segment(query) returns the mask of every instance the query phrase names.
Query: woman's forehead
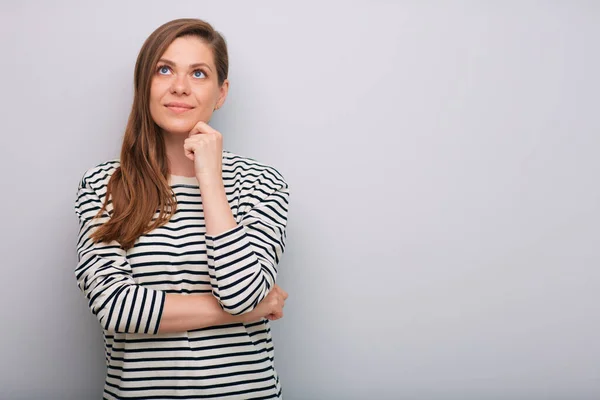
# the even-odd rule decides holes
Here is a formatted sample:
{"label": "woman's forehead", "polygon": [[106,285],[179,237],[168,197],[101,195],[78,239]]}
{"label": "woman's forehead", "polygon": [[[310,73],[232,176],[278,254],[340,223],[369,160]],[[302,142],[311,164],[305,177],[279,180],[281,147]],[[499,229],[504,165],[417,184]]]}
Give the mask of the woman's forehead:
{"label": "woman's forehead", "polygon": [[182,67],[205,63],[210,66],[214,65],[214,60],[212,48],[200,38],[195,36],[184,36],[176,39],[169,45],[161,57],[161,59],[166,59],[175,64]]}

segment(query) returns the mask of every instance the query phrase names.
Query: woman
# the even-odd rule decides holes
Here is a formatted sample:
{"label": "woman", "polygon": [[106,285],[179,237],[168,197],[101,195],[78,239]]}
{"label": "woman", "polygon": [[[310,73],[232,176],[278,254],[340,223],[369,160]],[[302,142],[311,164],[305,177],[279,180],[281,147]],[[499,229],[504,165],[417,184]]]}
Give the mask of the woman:
{"label": "woman", "polygon": [[187,398],[266,399],[281,398],[281,387],[274,365],[274,356],[269,321],[280,319],[287,294],[276,285],[277,265],[284,251],[289,193],[287,183],[274,168],[222,150],[222,135],[207,124],[213,112],[222,106],[228,94],[228,56],[225,40],[208,23],[193,19],[180,19],[165,24],[152,33],[141,48],[135,67],[133,106],[126,129],[120,159],[104,163],[88,170],[80,181],[75,209],[80,222],[77,250],[79,259],[76,271],[78,285],[103,328],[107,366],[104,399],[164,399]]}

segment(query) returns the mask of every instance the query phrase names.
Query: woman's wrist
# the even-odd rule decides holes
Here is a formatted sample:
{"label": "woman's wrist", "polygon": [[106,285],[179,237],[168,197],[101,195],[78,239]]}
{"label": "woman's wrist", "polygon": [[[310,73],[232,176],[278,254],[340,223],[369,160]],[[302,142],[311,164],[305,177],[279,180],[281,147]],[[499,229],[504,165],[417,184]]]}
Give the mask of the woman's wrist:
{"label": "woman's wrist", "polygon": [[223,181],[221,173],[206,171],[208,172],[198,173],[196,175],[196,179],[198,180],[200,187],[204,187],[217,188],[223,187]]}

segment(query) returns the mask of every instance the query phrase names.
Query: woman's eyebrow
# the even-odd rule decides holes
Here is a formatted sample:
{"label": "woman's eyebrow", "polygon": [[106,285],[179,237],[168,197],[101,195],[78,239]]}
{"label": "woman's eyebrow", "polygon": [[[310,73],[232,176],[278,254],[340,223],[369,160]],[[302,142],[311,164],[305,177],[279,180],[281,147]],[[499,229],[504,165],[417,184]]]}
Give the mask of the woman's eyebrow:
{"label": "woman's eyebrow", "polygon": [[[192,68],[205,67],[211,71],[213,71],[212,70],[208,64],[204,63],[200,62],[202,63],[197,63],[191,64],[190,63],[189,68]],[[173,67],[177,64],[167,59],[162,58],[158,61]]]}

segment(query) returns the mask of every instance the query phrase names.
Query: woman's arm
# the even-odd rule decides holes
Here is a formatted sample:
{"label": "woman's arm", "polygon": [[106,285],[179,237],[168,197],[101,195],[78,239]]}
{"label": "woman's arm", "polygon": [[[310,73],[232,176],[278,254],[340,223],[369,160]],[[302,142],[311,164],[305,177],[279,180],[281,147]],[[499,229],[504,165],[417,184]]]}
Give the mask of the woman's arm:
{"label": "woman's arm", "polygon": [[[286,232],[288,198],[289,194],[287,185],[281,176],[274,171],[263,172],[269,178],[263,178],[254,185],[253,192],[244,198],[239,210],[244,213],[239,223],[226,231],[220,232],[216,229],[207,232],[206,238],[209,272],[213,293],[225,311],[234,315],[238,315],[250,312],[264,299],[276,282],[279,261],[284,251]],[[209,226],[209,219],[215,220],[213,226],[224,226],[228,218],[224,211],[220,221],[216,211],[225,208],[223,203],[218,204],[220,188],[215,185],[213,194],[203,197],[207,230]],[[203,193],[210,193],[206,189]]]}
{"label": "woman's arm", "polygon": [[167,294],[158,333],[180,332],[212,326],[236,323],[247,323],[266,318],[273,320],[283,317],[283,306],[288,294],[276,285],[263,301],[249,313],[238,316],[231,315],[223,310],[214,296],[210,294],[206,295],[189,295]]}
{"label": "woman's arm", "polygon": [[287,183],[275,169],[264,166],[258,167],[257,172],[260,176],[241,168],[240,173],[255,181],[249,183],[251,192],[244,196],[239,205],[238,215],[244,215],[239,224],[234,217],[229,205],[223,181],[223,167],[222,135],[204,122],[198,122],[184,143],[185,155],[193,161],[201,193],[206,227],[206,238],[209,273],[214,295],[226,311],[234,315],[250,312],[265,298],[276,281],[277,265],[284,250],[289,191]]}
{"label": "woman's arm", "polygon": [[158,333],[164,333],[181,332],[218,325],[245,322],[240,316],[233,316],[225,312],[221,307],[213,295],[188,295],[174,294],[168,293],[166,296],[162,315],[159,324]]}
{"label": "woman's arm", "polygon": [[75,272],[78,286],[87,299],[90,310],[97,318],[104,329],[108,332],[150,334],[185,331],[216,325],[239,322],[250,322],[280,311],[283,305],[279,300],[283,296],[275,292],[255,313],[243,317],[235,317],[224,311],[213,295],[191,295],[169,294],[139,285],[133,280],[131,268],[125,256],[125,252],[118,243],[94,243],[90,237],[94,230],[108,219],[108,214],[94,219],[102,204],[100,197],[84,178],[80,183],[75,208],[80,226],[77,247],[78,263]]}

